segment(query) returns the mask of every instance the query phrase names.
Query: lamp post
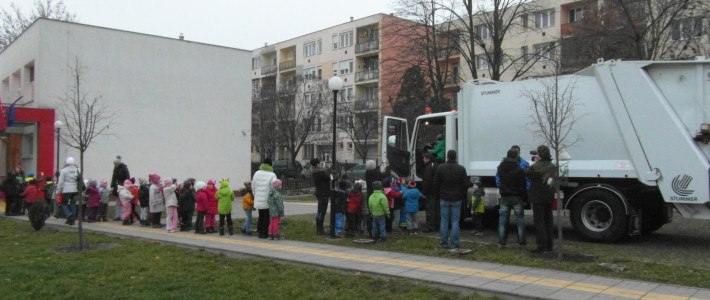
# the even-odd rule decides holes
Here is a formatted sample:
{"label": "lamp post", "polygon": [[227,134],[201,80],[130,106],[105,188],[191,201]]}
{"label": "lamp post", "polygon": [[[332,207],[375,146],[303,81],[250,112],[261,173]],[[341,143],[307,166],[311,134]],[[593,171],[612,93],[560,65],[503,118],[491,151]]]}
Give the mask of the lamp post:
{"label": "lamp post", "polygon": [[54,126],[56,130],[57,145],[56,148],[56,157],[55,172],[54,171],[55,175],[58,170],[59,172],[59,157],[60,137],[60,132],[61,128],[64,125],[62,121],[58,120],[54,122]]}
{"label": "lamp post", "polygon": [[330,227],[330,238],[336,238],[335,231],[335,215],[334,211],[335,191],[335,182],[337,179],[335,175],[337,168],[336,150],[337,148],[337,133],[336,129],[337,119],[337,99],[338,91],[342,89],[343,85],[343,79],[337,76],[333,76],[333,77],[329,79],[328,84],[329,89],[333,91],[333,115],[332,132],[333,136],[332,145],[332,169],[331,192]]}

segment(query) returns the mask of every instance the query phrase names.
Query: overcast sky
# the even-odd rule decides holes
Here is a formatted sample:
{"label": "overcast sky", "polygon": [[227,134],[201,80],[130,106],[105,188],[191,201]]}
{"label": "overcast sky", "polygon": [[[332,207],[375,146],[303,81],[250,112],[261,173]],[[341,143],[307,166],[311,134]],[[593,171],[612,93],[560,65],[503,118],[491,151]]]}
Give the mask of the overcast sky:
{"label": "overcast sky", "polygon": [[[158,0],[64,0],[67,10],[77,15],[80,23],[177,38],[182,32],[187,40],[250,50],[262,47],[265,42],[272,44],[349,21],[350,16],[356,19],[379,13],[391,13],[393,4],[391,0]],[[0,0],[0,8],[9,9],[10,3],[14,3],[28,13],[33,5],[33,0]]]}

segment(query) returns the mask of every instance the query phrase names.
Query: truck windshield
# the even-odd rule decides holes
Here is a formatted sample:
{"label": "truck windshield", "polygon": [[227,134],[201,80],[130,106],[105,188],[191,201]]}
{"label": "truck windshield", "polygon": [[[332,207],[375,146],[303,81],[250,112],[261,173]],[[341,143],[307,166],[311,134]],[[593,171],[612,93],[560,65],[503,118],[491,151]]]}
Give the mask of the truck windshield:
{"label": "truck windshield", "polygon": [[446,124],[446,120],[445,116],[438,116],[440,117],[425,118],[427,119],[422,118],[418,119],[415,125],[414,141],[416,165],[416,173],[418,177],[422,177],[423,165],[422,157],[425,153],[433,150],[437,143],[438,142],[437,137],[441,136],[445,136]]}

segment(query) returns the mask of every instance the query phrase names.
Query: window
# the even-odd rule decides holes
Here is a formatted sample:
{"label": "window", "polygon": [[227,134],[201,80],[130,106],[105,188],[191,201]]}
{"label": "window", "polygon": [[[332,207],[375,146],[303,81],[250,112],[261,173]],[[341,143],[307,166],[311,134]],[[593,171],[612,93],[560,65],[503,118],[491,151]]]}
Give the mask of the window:
{"label": "window", "polygon": [[303,53],[304,51],[304,57],[307,57],[312,56],[316,54],[316,43],[317,42],[314,41],[310,42],[304,43],[304,48]]}
{"label": "window", "polygon": [[338,64],[339,63],[335,62],[332,64],[333,76],[337,76],[338,74]]}
{"label": "window", "polygon": [[378,86],[366,86],[364,92],[364,98],[367,100],[374,100],[378,99],[378,93],[379,91]]}
{"label": "window", "polygon": [[254,93],[258,93],[260,88],[260,79],[253,79],[252,82],[252,92]]}
{"label": "window", "polygon": [[351,59],[349,60],[344,60],[339,62],[338,66],[339,74],[342,75],[348,74],[352,73],[353,69],[353,60]]}
{"label": "window", "polygon": [[535,53],[535,55],[539,57],[541,61],[542,60],[547,60],[555,58],[555,47],[554,43],[543,43],[541,44],[537,44],[533,45],[533,49]]}
{"label": "window", "polygon": [[528,47],[529,46],[522,46],[520,50],[520,57],[524,59],[523,60],[527,61],[529,52]]}
{"label": "window", "polygon": [[340,34],[340,48],[342,48],[349,47],[353,45],[353,31],[349,31]]}
{"label": "window", "polygon": [[347,144],[347,148],[348,150],[352,150],[353,148],[353,144],[352,142],[348,142]]}
{"label": "window", "polygon": [[475,63],[476,63],[476,67],[479,71],[480,70],[488,69],[488,62],[484,55],[478,55],[474,58],[476,58]]}
{"label": "window", "polygon": [[333,34],[332,37],[332,49],[334,50],[338,49],[338,34]]}
{"label": "window", "polygon": [[322,131],[322,126],[320,117],[317,117],[314,122],[315,132],[319,132]]}
{"label": "window", "polygon": [[304,80],[318,80],[320,79],[322,74],[322,70],[320,66],[318,66],[314,67],[304,68]]}
{"label": "window", "polygon": [[339,142],[338,144],[338,148],[341,149],[345,148],[344,147],[344,146],[343,142]]}
{"label": "window", "polygon": [[261,58],[259,57],[255,57],[253,58],[252,59],[252,70],[260,69],[261,67]]}
{"label": "window", "polygon": [[582,20],[584,15],[584,8],[582,7],[577,7],[579,8],[574,8],[569,10],[569,23],[574,23]]}
{"label": "window", "polygon": [[671,30],[671,36],[672,40],[683,40],[701,36],[703,35],[703,17],[695,17],[693,18],[689,18],[676,21],[673,22]]}
{"label": "window", "polygon": [[322,52],[322,41],[323,40],[319,39],[316,41],[317,45],[317,54],[321,54]]}
{"label": "window", "polygon": [[483,40],[491,38],[490,37],[490,31],[487,25],[477,25],[479,26],[475,26],[475,31],[478,37]]}
{"label": "window", "polygon": [[351,86],[349,87],[344,87],[339,93],[339,101],[342,102],[349,102],[352,100],[353,94],[353,87]]}
{"label": "window", "polygon": [[524,28],[528,28],[528,14],[522,14],[520,17],[521,26]]}
{"label": "window", "polygon": [[535,28],[543,28],[553,26],[555,25],[555,13],[554,9],[548,9],[550,10],[546,10],[535,12],[534,15]]}
{"label": "window", "polygon": [[316,94],[314,93],[304,93],[304,104],[307,106],[312,106],[315,102],[316,104]]}
{"label": "window", "polygon": [[315,154],[314,147],[315,149],[314,145],[310,144],[305,144],[303,149],[302,156],[303,159],[310,159],[314,157],[314,152]]}

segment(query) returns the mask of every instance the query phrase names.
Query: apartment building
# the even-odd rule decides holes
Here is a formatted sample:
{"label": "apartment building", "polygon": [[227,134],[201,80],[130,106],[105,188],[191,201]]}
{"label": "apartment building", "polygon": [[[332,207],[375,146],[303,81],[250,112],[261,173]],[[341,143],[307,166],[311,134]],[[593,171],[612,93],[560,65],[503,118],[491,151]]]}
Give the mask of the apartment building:
{"label": "apartment building", "polygon": [[[337,135],[337,158],[338,162],[361,163],[368,159],[378,159],[380,154],[380,130],[382,115],[391,112],[391,101],[398,89],[397,84],[389,84],[397,81],[401,75],[401,67],[395,64],[391,57],[401,55],[394,50],[399,42],[387,33],[396,29],[398,22],[408,22],[386,14],[377,14],[359,19],[352,19],[348,22],[273,44],[267,45],[252,52],[251,74],[252,78],[252,100],[255,106],[260,102],[280,92],[291,91],[297,101],[310,101],[311,97],[333,98],[331,91],[323,89],[328,79],[334,76],[342,77],[344,84],[343,89],[339,91],[338,102],[339,121],[356,119],[369,121],[360,123],[364,126],[348,134],[339,129]],[[320,136],[303,145],[296,157],[302,163],[307,163],[311,158],[318,157],[325,161],[331,161],[332,145],[332,99],[313,122],[313,135]],[[291,159],[291,152],[282,145],[275,144],[271,149],[257,149],[258,139],[268,139],[274,137],[267,133],[261,137],[253,130],[252,162],[260,161],[265,155],[275,159]],[[253,129],[265,124],[270,129],[269,121],[254,117]],[[368,138],[359,136],[369,131]],[[313,91],[314,87],[318,87],[319,91]]]}
{"label": "apartment building", "polygon": [[[115,155],[121,155],[135,178],[145,178],[151,173],[182,180],[192,177],[202,180],[213,178],[230,178],[239,182],[249,179],[250,112],[249,73],[245,67],[250,63],[251,51],[199,43],[179,38],[169,38],[63,21],[39,19],[0,54],[0,95],[5,113],[14,100],[15,124],[2,131],[0,138],[0,169],[5,170],[19,165],[27,172],[50,175],[63,166],[66,156],[80,157],[76,150],[62,143],[57,144],[55,121],[61,119],[60,99],[71,94],[73,66],[76,58],[81,62],[81,88],[88,98],[100,97],[99,103],[115,116],[107,135],[97,136],[84,155],[84,178],[111,179]],[[68,124],[58,131],[65,137]]]}

